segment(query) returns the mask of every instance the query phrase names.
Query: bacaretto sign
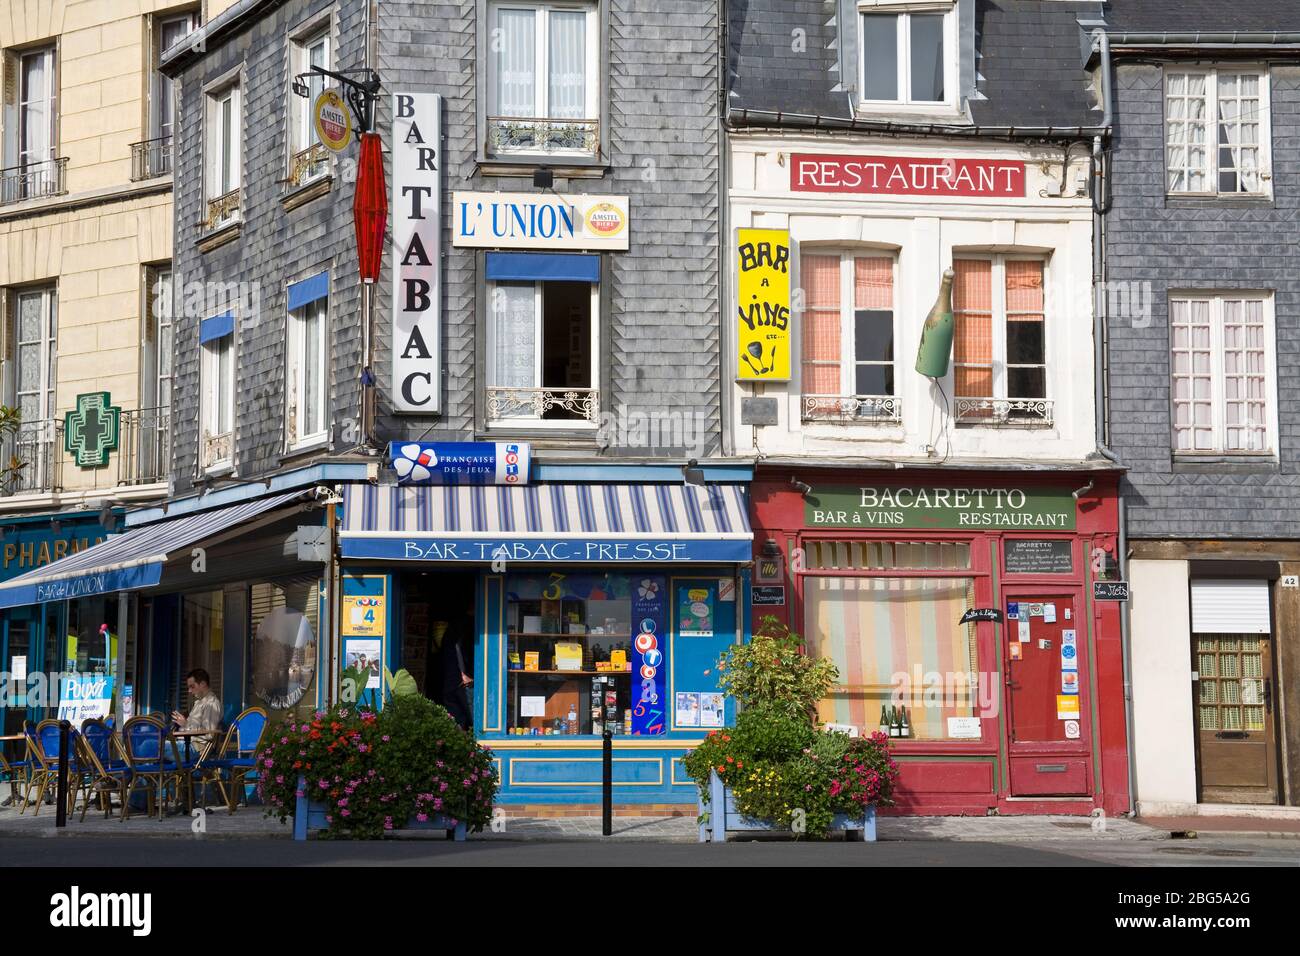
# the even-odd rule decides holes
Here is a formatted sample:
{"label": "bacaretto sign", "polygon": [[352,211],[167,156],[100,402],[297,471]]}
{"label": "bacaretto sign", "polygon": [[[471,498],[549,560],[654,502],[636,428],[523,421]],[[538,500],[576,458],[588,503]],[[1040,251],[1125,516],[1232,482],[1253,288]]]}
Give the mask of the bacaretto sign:
{"label": "bacaretto sign", "polygon": [[1075,502],[1069,492],[1049,488],[993,487],[938,487],[919,485],[835,487],[817,488],[805,498],[805,520],[809,527],[940,529],[1048,529],[1071,532],[1076,528]]}
{"label": "bacaretto sign", "polygon": [[442,98],[439,94],[397,92],[393,96],[392,170],[393,314],[391,403],[396,412],[439,413],[441,386],[440,318],[441,314],[440,256],[441,252],[441,128]]}

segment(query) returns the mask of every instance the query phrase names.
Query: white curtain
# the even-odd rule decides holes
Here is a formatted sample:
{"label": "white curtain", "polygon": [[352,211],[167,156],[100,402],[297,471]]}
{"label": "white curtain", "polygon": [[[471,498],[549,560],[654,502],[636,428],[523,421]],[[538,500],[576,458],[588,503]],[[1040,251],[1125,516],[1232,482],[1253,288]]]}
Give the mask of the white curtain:
{"label": "white curtain", "polygon": [[24,163],[35,163],[45,161],[51,157],[51,126],[52,104],[50,100],[50,87],[52,58],[49,53],[42,52],[25,56],[22,61],[23,99],[22,140],[21,147]]}
{"label": "white curtain", "polygon": [[497,28],[489,42],[494,52],[496,89],[495,115],[509,117],[531,117],[535,115],[536,93],[535,89],[536,57],[536,11],[502,9],[497,11]]}
{"label": "white curtain", "polygon": [[539,383],[535,381],[536,327],[535,286],[531,283],[496,283],[489,297],[493,336],[492,372],[489,382],[490,386],[527,388],[536,387]]}
{"label": "white curtain", "polygon": [[549,58],[550,68],[548,117],[558,119],[586,119],[586,13],[582,11],[553,11],[550,15]]}

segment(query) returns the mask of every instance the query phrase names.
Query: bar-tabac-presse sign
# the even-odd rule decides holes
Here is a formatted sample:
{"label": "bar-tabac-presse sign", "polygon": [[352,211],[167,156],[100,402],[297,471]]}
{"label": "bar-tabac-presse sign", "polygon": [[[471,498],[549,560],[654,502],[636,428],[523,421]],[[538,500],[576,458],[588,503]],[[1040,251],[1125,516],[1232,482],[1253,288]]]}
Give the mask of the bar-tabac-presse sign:
{"label": "bar-tabac-presse sign", "polygon": [[737,233],[738,274],[737,355],[737,379],[741,381],[789,381],[791,374],[791,244],[788,230],[740,228]]}
{"label": "bar-tabac-presse sign", "polygon": [[918,485],[879,486],[817,486],[805,499],[805,520],[808,527],[936,529],[1030,529],[1072,531],[1076,528],[1075,501],[1068,492],[1047,488],[939,487]]}

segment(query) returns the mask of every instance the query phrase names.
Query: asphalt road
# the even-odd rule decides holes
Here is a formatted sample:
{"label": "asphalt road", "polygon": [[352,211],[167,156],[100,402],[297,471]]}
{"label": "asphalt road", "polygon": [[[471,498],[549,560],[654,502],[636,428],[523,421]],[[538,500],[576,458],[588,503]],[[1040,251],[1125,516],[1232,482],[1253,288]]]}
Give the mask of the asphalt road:
{"label": "asphalt road", "polygon": [[819,867],[924,867],[1237,866],[1300,867],[1300,840],[1103,841],[1075,840],[1044,844],[917,841],[862,843],[735,842],[724,845],[633,842],[512,842],[507,840],[473,841],[462,844],[439,841],[335,842],[244,839],[179,839],[7,838],[0,842],[0,866],[96,867],[355,866],[402,867],[599,866],[728,867],[808,866]]}

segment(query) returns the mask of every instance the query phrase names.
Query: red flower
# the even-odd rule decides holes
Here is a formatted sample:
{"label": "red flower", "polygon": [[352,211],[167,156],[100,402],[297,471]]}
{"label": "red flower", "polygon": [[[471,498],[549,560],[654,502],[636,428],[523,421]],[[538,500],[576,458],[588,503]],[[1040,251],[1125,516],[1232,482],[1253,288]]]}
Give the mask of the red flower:
{"label": "red flower", "polygon": [[733,763],[735,762],[735,758],[731,756],[727,756],[725,760],[729,763]]}

